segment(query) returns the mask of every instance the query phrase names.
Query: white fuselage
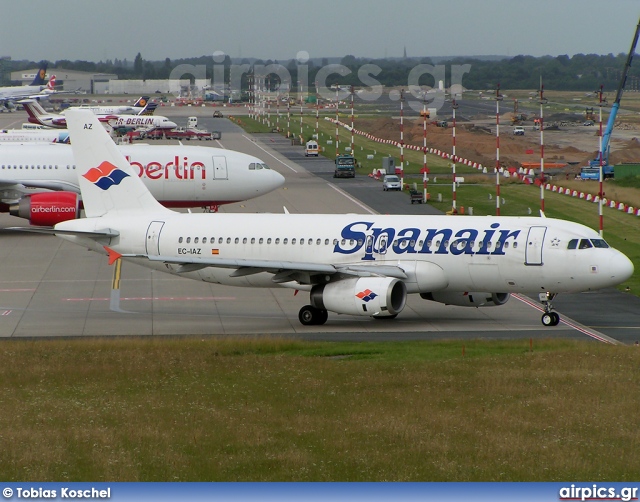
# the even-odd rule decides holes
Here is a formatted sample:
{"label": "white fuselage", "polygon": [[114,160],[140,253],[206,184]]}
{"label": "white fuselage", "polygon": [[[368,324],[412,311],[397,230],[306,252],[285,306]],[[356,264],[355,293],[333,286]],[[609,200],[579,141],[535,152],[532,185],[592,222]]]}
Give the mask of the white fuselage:
{"label": "white fuselage", "polygon": [[[124,255],[136,254],[134,261],[145,266],[207,282],[246,287],[291,287],[309,289],[299,285],[274,282],[274,275],[281,269],[299,269],[292,263],[312,265],[367,267],[375,275],[376,266],[395,266],[406,272],[407,293],[426,293],[436,291],[544,292],[572,292],[599,289],[624,282],[633,272],[633,266],[626,256],[610,247],[570,248],[570,241],[601,240],[596,232],[579,224],[554,219],[523,217],[414,216],[364,215],[181,214],[170,212],[152,215],[133,212],[124,219],[116,215],[60,223],[55,229],[93,231],[109,228],[119,232],[120,236],[97,242],[78,236],[60,236],[98,251],[105,245]],[[199,260],[227,261],[227,268],[208,265],[187,269],[180,265],[180,260],[197,265]],[[243,274],[232,276],[234,271],[262,261],[271,261],[273,266]]]}
{"label": "white fuselage", "polygon": [[[170,207],[196,207],[234,202],[253,198],[270,192],[284,184],[284,178],[277,172],[267,168],[261,160],[246,154],[229,150],[209,147],[174,145],[122,145],[118,147],[128,159],[135,173],[140,177],[156,199]],[[66,190],[80,193],[74,157],[70,146],[59,144],[1,144],[0,149],[0,184],[18,184],[55,190]]]}
{"label": "white fuselage", "polygon": [[66,131],[62,132],[57,130],[41,128],[42,129],[26,129],[0,130],[0,143],[67,143],[69,135]]}

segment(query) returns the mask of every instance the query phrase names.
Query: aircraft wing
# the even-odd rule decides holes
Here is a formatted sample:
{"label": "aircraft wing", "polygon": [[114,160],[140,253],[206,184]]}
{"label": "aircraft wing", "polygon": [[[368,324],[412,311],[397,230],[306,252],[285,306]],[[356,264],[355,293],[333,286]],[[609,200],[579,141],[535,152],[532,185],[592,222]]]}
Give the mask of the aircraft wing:
{"label": "aircraft wing", "polygon": [[199,259],[186,257],[184,258],[148,255],[147,258],[152,261],[158,261],[170,264],[179,265],[177,272],[189,272],[209,267],[235,269],[229,276],[234,277],[240,277],[265,272],[274,273],[274,282],[285,282],[291,280],[292,275],[301,274],[305,275],[336,274],[342,274],[363,277],[382,276],[406,279],[407,275],[400,267],[387,265],[337,265],[308,262],[294,262],[271,260],[255,260],[212,258],[203,258]]}

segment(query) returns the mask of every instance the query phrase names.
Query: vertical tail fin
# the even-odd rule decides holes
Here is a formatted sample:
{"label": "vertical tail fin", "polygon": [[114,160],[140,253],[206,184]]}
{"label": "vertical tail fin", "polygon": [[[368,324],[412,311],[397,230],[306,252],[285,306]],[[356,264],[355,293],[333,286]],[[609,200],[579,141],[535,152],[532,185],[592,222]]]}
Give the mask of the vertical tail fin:
{"label": "vertical tail fin", "polygon": [[158,105],[155,103],[150,102],[137,114],[140,115],[153,115]]}
{"label": "vertical tail fin", "polygon": [[42,122],[41,118],[47,115],[47,113],[37,101],[32,99],[28,99],[17,102],[22,105],[29,117],[29,122],[42,125],[47,125]]}
{"label": "vertical tail fin", "polygon": [[47,63],[42,63],[34,79],[31,83],[30,85],[34,86],[41,85],[46,85],[45,76],[46,78]]}
{"label": "vertical tail fin", "polygon": [[87,217],[99,217],[110,212],[149,211],[164,213],[171,212],[155,200],[147,188],[134,171],[124,156],[118,149],[95,115],[90,110],[69,109],[66,115],[73,153],[76,163],[79,182],[84,206]]}
{"label": "vertical tail fin", "polygon": [[142,108],[146,107],[149,101],[150,97],[148,96],[141,96],[133,105],[133,107],[142,107]]}
{"label": "vertical tail fin", "polygon": [[56,75],[52,75],[49,80],[47,84],[46,89],[49,91],[55,91],[56,81]]}

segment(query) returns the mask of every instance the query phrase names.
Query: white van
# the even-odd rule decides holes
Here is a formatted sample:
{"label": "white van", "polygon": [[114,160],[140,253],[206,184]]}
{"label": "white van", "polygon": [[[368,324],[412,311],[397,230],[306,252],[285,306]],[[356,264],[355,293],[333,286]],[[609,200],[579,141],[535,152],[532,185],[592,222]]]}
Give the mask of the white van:
{"label": "white van", "polygon": [[316,156],[316,158],[319,154],[319,150],[317,142],[313,140],[311,140],[306,143],[305,151],[305,155],[306,157],[311,156]]}

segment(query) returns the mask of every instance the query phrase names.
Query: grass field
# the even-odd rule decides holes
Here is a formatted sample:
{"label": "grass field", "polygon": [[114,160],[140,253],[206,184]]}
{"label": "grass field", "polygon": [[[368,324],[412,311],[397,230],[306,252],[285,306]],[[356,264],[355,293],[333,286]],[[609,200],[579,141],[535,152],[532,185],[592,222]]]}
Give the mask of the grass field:
{"label": "grass field", "polygon": [[0,344],[0,476],[3,481],[549,481],[554,480],[637,481],[640,470],[640,430],[637,419],[640,414],[640,349],[583,342],[535,340],[529,353],[529,341],[481,342],[308,343],[276,339],[186,339],[128,339],[57,341],[8,341]]}

